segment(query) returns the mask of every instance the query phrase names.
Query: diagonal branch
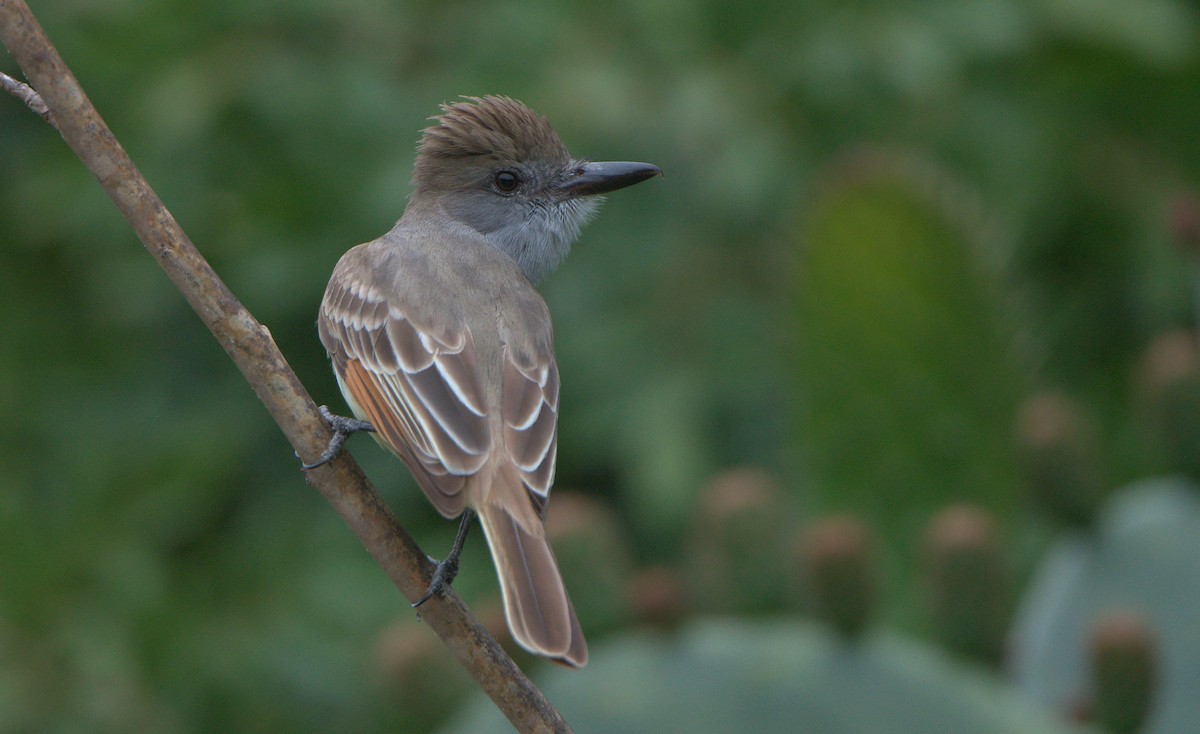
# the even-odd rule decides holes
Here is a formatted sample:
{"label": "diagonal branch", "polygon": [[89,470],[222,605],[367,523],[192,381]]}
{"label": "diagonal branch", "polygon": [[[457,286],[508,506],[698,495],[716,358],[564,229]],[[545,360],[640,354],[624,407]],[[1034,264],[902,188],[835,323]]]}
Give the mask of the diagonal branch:
{"label": "diagonal branch", "polygon": [[[238,367],[303,460],[315,460],[331,437],[313,402],[264,327],[244,307],[211,268],[155,194],[101,118],[23,0],[0,0],[0,38],[32,84],[33,89],[7,77],[0,86],[18,96],[37,113],[37,101],[45,100],[43,118],[52,123],[104,189],[146,247]],[[425,603],[420,614],[519,731],[570,731],[565,721],[465,607],[456,594],[449,590]],[[333,506],[409,601],[420,598],[428,585],[432,565],[382,501],[353,459],[344,453],[330,463],[307,474],[308,479]]]}

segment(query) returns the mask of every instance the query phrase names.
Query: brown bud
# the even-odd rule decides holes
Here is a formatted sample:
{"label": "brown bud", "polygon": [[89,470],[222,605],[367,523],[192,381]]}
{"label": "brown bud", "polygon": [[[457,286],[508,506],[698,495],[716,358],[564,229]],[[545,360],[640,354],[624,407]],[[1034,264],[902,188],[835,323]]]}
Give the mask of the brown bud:
{"label": "brown bud", "polygon": [[686,586],[679,571],[664,565],[657,565],[643,569],[634,576],[630,592],[635,616],[638,620],[653,627],[663,629],[673,629],[681,623],[687,611],[688,603]]}
{"label": "brown bud", "polygon": [[1171,238],[1179,248],[1191,254],[1200,256],[1200,192],[1191,191],[1178,194],[1169,205],[1168,222]]}
{"label": "brown bud", "polygon": [[1200,345],[1192,331],[1178,330],[1163,334],[1152,341],[1143,354],[1139,362],[1138,373],[1138,386],[1147,399],[1156,399],[1179,383],[1194,380],[1200,372]]}
{"label": "brown bud", "polygon": [[1091,427],[1073,401],[1061,393],[1047,392],[1029,397],[1019,409],[1016,428],[1017,443],[1030,492],[1036,503],[1057,520],[1071,526],[1089,526],[1103,499],[1103,485],[1099,463],[1099,453]]}
{"label": "brown bud", "polygon": [[857,639],[871,622],[876,610],[877,585],[874,542],[867,527],[858,519],[848,516],[825,519],[807,532],[805,546],[805,556],[808,578],[818,613],[845,639]]}
{"label": "brown bud", "polygon": [[765,472],[749,467],[724,472],[713,479],[702,495],[692,522],[688,544],[688,572],[697,603],[707,609],[723,613],[775,610],[786,606],[791,591],[787,582],[790,558],[788,551],[790,538],[794,531],[795,520],[786,496],[775,479]]}
{"label": "brown bud", "polygon": [[388,626],[379,633],[374,646],[374,664],[381,684],[387,688],[389,696],[398,698],[403,707],[430,717],[426,725],[433,725],[440,713],[451,709],[468,690],[469,680],[446,651],[444,646],[427,626],[412,619],[406,619]]}
{"label": "brown bud", "polygon": [[1141,410],[1148,424],[1149,435],[1171,470],[1183,472],[1193,477],[1200,477],[1200,345],[1193,333],[1181,330],[1165,334],[1152,341],[1139,362],[1137,383]]}
{"label": "brown bud", "polygon": [[1092,719],[1113,734],[1133,734],[1139,730],[1147,717],[1155,691],[1158,662],[1154,635],[1143,620],[1133,614],[1115,613],[1100,619],[1093,625],[1090,643],[1090,654],[1094,686]]}
{"label": "brown bud", "polygon": [[761,509],[766,506],[775,504],[779,498],[780,490],[774,478],[764,471],[751,467],[743,467],[726,471],[713,478],[701,499],[701,509],[705,515],[718,521]]}
{"label": "brown bud", "polygon": [[994,666],[1000,664],[1006,625],[1007,590],[997,531],[990,515],[975,506],[959,505],[945,509],[933,518],[926,532],[924,548],[927,602],[935,636],[948,648],[966,657]]}

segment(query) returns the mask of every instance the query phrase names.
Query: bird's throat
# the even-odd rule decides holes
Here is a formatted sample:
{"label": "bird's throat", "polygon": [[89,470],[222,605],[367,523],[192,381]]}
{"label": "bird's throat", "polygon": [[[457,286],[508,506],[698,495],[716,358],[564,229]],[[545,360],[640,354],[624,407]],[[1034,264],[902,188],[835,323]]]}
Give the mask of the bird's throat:
{"label": "bird's throat", "polygon": [[583,227],[597,211],[602,197],[587,197],[560,201],[548,204],[532,203],[527,206],[526,217],[484,234],[489,243],[515,260],[531,283],[536,284],[556,269],[569,252],[571,246]]}

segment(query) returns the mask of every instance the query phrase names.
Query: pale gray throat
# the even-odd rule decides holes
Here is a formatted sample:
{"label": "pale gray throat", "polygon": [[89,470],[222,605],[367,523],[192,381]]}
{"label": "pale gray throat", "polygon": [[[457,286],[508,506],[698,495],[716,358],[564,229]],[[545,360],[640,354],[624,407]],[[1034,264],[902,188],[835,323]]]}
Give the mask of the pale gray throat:
{"label": "pale gray throat", "polygon": [[583,197],[548,201],[532,200],[525,203],[526,216],[516,223],[503,226],[484,235],[491,244],[514,259],[532,284],[536,284],[556,269],[569,252],[571,244],[577,239],[583,226],[594,216],[603,200],[602,196]]}

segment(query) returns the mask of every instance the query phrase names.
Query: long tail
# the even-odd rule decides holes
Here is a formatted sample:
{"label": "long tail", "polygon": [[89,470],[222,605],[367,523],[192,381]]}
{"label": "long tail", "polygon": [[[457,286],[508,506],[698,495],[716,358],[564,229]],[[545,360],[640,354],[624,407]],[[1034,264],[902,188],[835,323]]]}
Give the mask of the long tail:
{"label": "long tail", "polygon": [[581,667],[587,663],[587,645],[540,521],[531,529],[526,528],[501,505],[488,501],[477,509],[499,577],[508,626],[515,641],[531,652],[574,667]]}

